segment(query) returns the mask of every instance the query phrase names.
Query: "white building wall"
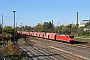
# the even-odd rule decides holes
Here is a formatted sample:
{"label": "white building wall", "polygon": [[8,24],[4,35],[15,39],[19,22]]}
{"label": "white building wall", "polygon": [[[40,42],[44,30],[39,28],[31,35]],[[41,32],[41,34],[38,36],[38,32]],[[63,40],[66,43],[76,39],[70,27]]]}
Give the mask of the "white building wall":
{"label": "white building wall", "polygon": [[90,21],[88,20],[81,20],[83,21],[79,22],[79,27],[84,27],[86,25],[84,24]]}

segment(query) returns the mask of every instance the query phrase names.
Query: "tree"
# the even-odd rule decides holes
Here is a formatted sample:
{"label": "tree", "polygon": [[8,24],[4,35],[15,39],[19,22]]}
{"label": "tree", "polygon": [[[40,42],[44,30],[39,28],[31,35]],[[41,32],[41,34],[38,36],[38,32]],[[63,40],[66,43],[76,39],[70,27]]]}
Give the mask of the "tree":
{"label": "tree", "polygon": [[43,25],[44,31],[47,32],[53,32],[54,30],[54,25],[50,22],[44,22]]}
{"label": "tree", "polygon": [[77,33],[77,26],[72,26],[71,30],[71,34],[73,34],[73,35]]}
{"label": "tree", "polygon": [[79,27],[79,36],[84,36],[85,34],[84,27]]}
{"label": "tree", "polygon": [[52,32],[54,32],[54,27],[53,22],[52,24],[50,20],[49,23],[49,30],[47,31]]}
{"label": "tree", "polygon": [[62,33],[65,34],[70,34],[70,30],[71,29],[67,28],[67,26],[64,26],[62,29]]}
{"label": "tree", "polygon": [[25,26],[23,29],[26,31],[30,31],[31,29],[31,27],[26,25]]}
{"label": "tree", "polygon": [[2,33],[2,28],[0,24],[0,33]]}
{"label": "tree", "polygon": [[43,27],[42,24],[37,23],[39,24],[35,26],[33,30],[34,31],[38,32],[42,32],[43,31]]}
{"label": "tree", "polygon": [[48,32],[49,24],[48,22],[44,22],[43,24],[44,32]]}
{"label": "tree", "polygon": [[4,36],[4,39],[7,40],[7,43],[10,39],[10,34],[6,34],[6,36]]}
{"label": "tree", "polygon": [[85,23],[85,27],[89,26],[90,24],[90,22],[86,22],[88,23]]}
{"label": "tree", "polygon": [[63,30],[61,29],[67,28],[63,25],[59,25],[61,26],[56,26],[54,30],[56,32],[54,33],[63,34]]}
{"label": "tree", "polygon": [[4,32],[8,33],[12,33],[12,26],[5,26],[4,28]]}
{"label": "tree", "polygon": [[66,26],[67,28],[71,29],[72,28],[72,24],[70,24]]}
{"label": "tree", "polygon": [[59,30],[59,26],[56,26],[54,31],[56,31],[54,32],[59,34],[60,33]]}

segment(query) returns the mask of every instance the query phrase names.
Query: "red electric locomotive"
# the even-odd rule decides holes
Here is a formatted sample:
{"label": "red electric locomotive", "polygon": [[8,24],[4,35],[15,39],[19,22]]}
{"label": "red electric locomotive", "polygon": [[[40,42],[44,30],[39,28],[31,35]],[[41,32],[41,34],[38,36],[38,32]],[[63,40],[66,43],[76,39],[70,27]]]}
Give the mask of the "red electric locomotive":
{"label": "red electric locomotive", "polygon": [[57,33],[56,38],[56,40],[65,41],[71,43],[69,42],[74,42],[74,36],[72,35],[58,35]]}

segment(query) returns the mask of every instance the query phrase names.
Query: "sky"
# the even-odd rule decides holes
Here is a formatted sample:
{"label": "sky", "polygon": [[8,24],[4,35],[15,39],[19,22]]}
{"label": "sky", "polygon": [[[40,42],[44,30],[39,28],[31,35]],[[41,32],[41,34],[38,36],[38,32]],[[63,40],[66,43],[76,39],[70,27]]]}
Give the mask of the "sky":
{"label": "sky", "polygon": [[2,25],[7,26],[5,25],[13,26],[14,22],[14,16],[13,10],[15,10],[16,11],[15,16],[16,19],[15,20],[17,22],[17,26],[20,26],[22,22],[22,25],[25,25],[32,26],[32,27],[38,24],[38,23],[42,23],[52,21],[53,19],[54,25],[59,25],[63,24],[65,25],[73,23],[75,23],[76,19],[76,12],[80,13],[79,14],[79,21],[80,21],[84,19],[90,19],[90,6],[89,8],[90,4],[90,0],[0,0],[0,21],[2,21],[2,14],[3,16],[4,24]]}

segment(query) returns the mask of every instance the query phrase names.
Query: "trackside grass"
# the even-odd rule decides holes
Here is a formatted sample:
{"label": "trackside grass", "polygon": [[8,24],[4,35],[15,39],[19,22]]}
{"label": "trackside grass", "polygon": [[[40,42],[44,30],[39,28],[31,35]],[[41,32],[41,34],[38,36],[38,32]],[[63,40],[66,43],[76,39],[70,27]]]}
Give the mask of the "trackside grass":
{"label": "trackside grass", "polygon": [[79,37],[75,37],[74,36],[75,40],[79,41],[88,42],[90,43],[90,36],[79,36],[81,37],[77,36]]}

